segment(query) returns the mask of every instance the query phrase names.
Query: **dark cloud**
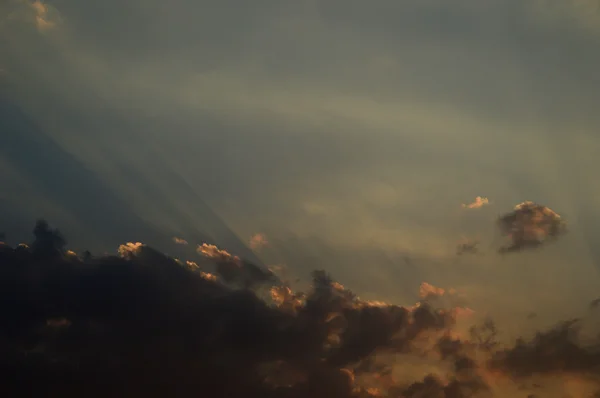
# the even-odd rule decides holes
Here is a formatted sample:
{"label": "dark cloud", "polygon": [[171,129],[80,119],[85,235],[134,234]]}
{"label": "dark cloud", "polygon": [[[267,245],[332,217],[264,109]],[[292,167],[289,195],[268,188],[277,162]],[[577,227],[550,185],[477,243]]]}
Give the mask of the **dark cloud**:
{"label": "dark cloud", "polygon": [[[310,291],[297,294],[259,266],[251,266],[233,255],[207,245],[203,249],[216,264],[217,277],[197,263],[178,261],[141,243],[129,243],[119,247],[119,256],[79,256],[66,249],[66,238],[42,220],[35,227],[32,245],[0,246],[0,351],[0,389],[4,395],[85,396],[138,396],[142,395],[236,397],[375,397],[480,397],[490,393],[489,372],[495,369],[519,380],[537,373],[591,374],[599,376],[600,354],[594,347],[578,343],[576,323],[567,322],[528,341],[518,340],[512,348],[497,349],[497,328],[491,320],[471,328],[469,336],[457,337],[453,331],[460,311],[438,307],[433,303],[448,293],[425,283],[420,291],[424,299],[412,308],[363,300],[322,271],[313,271]],[[423,379],[396,376],[393,368],[411,356],[431,355],[438,352],[438,362],[451,373],[432,373]],[[407,358],[380,362],[387,355],[401,355]],[[263,297],[260,286],[271,287],[271,297]],[[231,269],[244,276],[240,285]],[[425,341],[431,348],[423,351]]]}
{"label": "dark cloud", "polygon": [[[393,333],[409,327],[409,310],[394,306],[376,307],[360,301],[321,271],[314,274],[314,289],[294,315],[268,304],[247,288],[236,290],[190,270],[175,260],[139,242],[122,245],[119,251],[122,256],[90,257],[84,260],[66,253],[64,237],[41,220],[34,229],[35,238],[30,247],[3,247],[0,253],[2,279],[1,300],[4,316],[1,324],[3,359],[3,387],[7,393],[13,389],[48,395],[56,392],[102,396],[109,394],[173,393],[186,395],[235,396],[350,396],[352,389],[350,374],[342,368],[369,355],[374,349],[391,345]],[[300,384],[289,387],[274,387],[257,375],[259,364],[282,360],[305,376]],[[421,308],[414,312],[415,326],[411,326],[411,336],[421,329],[442,326],[440,318],[429,309]],[[229,268],[217,267],[218,275],[229,282]],[[268,279],[254,278],[252,286]],[[216,258],[218,266],[227,260]],[[343,319],[343,328],[336,320]],[[252,273],[261,268],[253,266]]]}
{"label": "dark cloud", "polygon": [[530,201],[526,201],[515,206],[513,211],[502,216],[498,220],[498,225],[502,233],[510,238],[511,242],[508,246],[500,248],[500,253],[520,251],[524,249],[538,247],[547,242],[556,239],[566,232],[566,224],[557,213],[547,207]]}
{"label": "dark cloud", "polygon": [[580,322],[576,320],[570,320],[561,323],[550,330],[537,333],[535,337],[528,341],[521,339],[517,341],[514,347],[497,352],[491,361],[492,367],[504,370],[518,377],[526,377],[536,373],[545,373],[550,374],[565,373],[589,375],[600,377],[600,345],[597,341],[592,344],[582,344],[580,333]]}

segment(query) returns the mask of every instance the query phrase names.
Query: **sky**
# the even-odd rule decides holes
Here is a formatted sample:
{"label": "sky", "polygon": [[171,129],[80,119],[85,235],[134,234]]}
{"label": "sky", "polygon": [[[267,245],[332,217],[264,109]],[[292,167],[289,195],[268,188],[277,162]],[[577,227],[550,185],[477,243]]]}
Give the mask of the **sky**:
{"label": "sky", "polygon": [[[146,0],[87,2],[71,0],[5,0],[0,3],[0,140],[0,227],[10,240],[26,240],[36,218],[43,217],[66,234],[72,248],[114,253],[120,243],[142,241],[172,253],[182,249],[170,240],[176,236],[195,244],[211,242],[266,266],[279,266],[302,280],[315,268],[324,268],[369,299],[412,302],[422,281],[463,291],[477,311],[509,319],[539,312],[539,322],[549,324],[584,308],[598,293],[600,254],[596,246],[600,221],[600,192],[595,181],[600,147],[600,6],[597,0],[378,1],[338,0],[277,1],[185,0],[164,1]],[[495,252],[500,239],[493,220],[524,200],[540,202],[561,214],[569,224],[569,236],[541,250],[500,257]],[[462,239],[480,239],[482,254],[455,256],[455,246]],[[480,195],[490,202],[477,210],[461,207]],[[256,233],[265,238],[257,245]]]}

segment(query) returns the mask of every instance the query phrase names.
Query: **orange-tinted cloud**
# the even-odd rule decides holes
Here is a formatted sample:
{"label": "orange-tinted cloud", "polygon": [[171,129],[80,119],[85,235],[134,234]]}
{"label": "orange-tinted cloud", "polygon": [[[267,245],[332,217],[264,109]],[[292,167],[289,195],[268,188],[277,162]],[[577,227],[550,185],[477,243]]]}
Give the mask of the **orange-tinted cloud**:
{"label": "orange-tinted cloud", "polygon": [[225,250],[219,249],[216,245],[208,244],[204,243],[204,244],[198,246],[197,252],[202,255],[213,260],[222,261],[230,261],[236,263],[240,263],[240,258],[231,254]]}
{"label": "orange-tinted cloud", "polygon": [[426,282],[422,282],[419,289],[419,296],[424,299],[443,296],[446,292],[445,289],[434,286]]}
{"label": "orange-tinted cloud", "polygon": [[39,0],[35,0],[31,5],[31,7],[35,13],[35,19],[38,29],[42,30],[46,30],[55,27],[57,22],[52,19],[48,5],[46,3]]}
{"label": "orange-tinted cloud", "polygon": [[140,242],[132,243],[134,242],[129,242],[127,243],[119,246],[118,251],[119,255],[124,258],[137,255],[145,245]]}
{"label": "orange-tinted cloud", "polygon": [[177,237],[173,237],[173,242],[180,245],[188,245],[188,241],[182,238]]}
{"label": "orange-tinted cloud", "polygon": [[489,204],[489,202],[488,198],[477,196],[474,201],[468,204],[463,204],[462,206],[463,208],[474,209],[480,208],[484,206]]}
{"label": "orange-tinted cloud", "polygon": [[213,274],[205,272],[201,272],[200,274],[203,279],[210,281],[216,282],[217,280],[217,276]]}
{"label": "orange-tinted cloud", "polygon": [[269,244],[267,239],[266,235],[265,235],[261,233],[257,233],[252,236],[249,243],[252,250],[258,250]]}

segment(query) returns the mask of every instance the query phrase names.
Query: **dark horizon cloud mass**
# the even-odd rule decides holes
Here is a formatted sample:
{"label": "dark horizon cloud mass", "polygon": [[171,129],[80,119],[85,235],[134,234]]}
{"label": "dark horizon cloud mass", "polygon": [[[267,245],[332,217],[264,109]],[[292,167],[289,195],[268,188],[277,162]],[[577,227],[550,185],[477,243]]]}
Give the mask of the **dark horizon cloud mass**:
{"label": "dark horizon cloud mass", "polygon": [[[31,245],[0,246],[0,303],[3,315],[0,330],[0,389],[4,395],[84,396],[139,396],[148,395],[232,397],[426,397],[582,397],[600,393],[600,340],[584,340],[581,332],[582,320],[567,320],[530,338],[503,343],[498,337],[499,326],[491,318],[477,322],[464,302],[448,300],[458,293],[425,283],[420,288],[421,299],[413,306],[404,306],[362,299],[321,270],[313,270],[311,288],[304,293],[292,291],[286,281],[262,278],[267,271],[246,273],[246,269],[262,269],[216,248],[202,253],[217,262],[214,275],[207,269],[186,267],[182,262],[140,243],[126,243],[119,248],[119,255],[96,256],[86,252],[82,257],[66,249],[66,237],[43,221],[37,221]],[[240,283],[231,273],[251,278],[253,283]]]}
{"label": "dark horizon cloud mass", "polygon": [[[219,287],[226,281],[232,291],[197,282],[223,296],[225,310],[238,306],[237,294],[255,296],[248,302],[285,323],[298,316],[314,288],[312,270],[323,270],[345,284],[333,293],[358,306],[344,291],[360,292],[361,302],[414,303],[424,282],[445,289],[436,302],[453,308],[467,304],[475,323],[489,315],[499,325],[496,338],[509,345],[521,336],[526,341],[493,371],[482,365],[479,349],[476,373],[447,366],[433,372],[430,356],[403,362],[402,354],[386,352],[371,360],[368,370],[394,362],[393,370],[354,375],[354,382],[389,391],[400,373],[412,375],[406,396],[436,396],[456,379],[473,386],[488,385],[501,396],[516,397],[519,355],[535,355],[557,364],[551,355],[569,355],[588,364],[596,360],[567,343],[554,354],[547,342],[572,333],[543,334],[558,322],[583,317],[590,326],[600,278],[600,197],[595,174],[600,165],[600,113],[600,17],[597,0],[381,1],[336,0],[235,2],[228,0],[122,1],[108,0],[95,4],[72,0],[0,0],[0,231],[11,248],[5,258],[29,264],[38,248],[16,245],[30,241],[30,228],[40,216],[52,221],[69,239],[70,254],[59,255],[71,278],[63,283],[116,276],[99,265],[116,262],[133,267],[141,254],[152,253]],[[500,218],[524,200],[546,204],[568,222],[569,232],[552,244],[499,256],[496,251],[507,242],[512,249],[531,248],[540,231],[519,223],[536,217]],[[72,319],[50,318],[48,330],[74,330],[74,338],[119,340],[100,366],[115,372],[130,337],[110,332],[118,326],[84,326]],[[256,351],[243,357],[271,378],[277,369],[309,389],[321,375],[303,374],[313,363],[291,364],[272,355],[267,362]],[[559,379],[527,382],[585,397],[588,379],[577,372]],[[168,347],[182,345],[179,325],[151,337],[162,344],[160,358],[169,362]],[[355,328],[353,318],[390,317],[354,313],[330,320],[340,329]],[[37,267],[29,275],[12,275],[43,297]],[[152,285],[158,297],[178,289],[165,281]],[[94,267],[84,277],[69,267],[77,262]],[[123,278],[131,289],[139,276],[137,268]],[[80,293],[51,287],[58,297],[76,297]],[[472,345],[459,344],[460,355],[473,359]],[[211,305],[190,293],[195,305],[213,311]],[[216,382],[231,369],[219,362]],[[196,328],[192,315],[174,321]],[[248,375],[248,389],[264,388]],[[47,314],[31,298],[32,311]],[[155,375],[167,365],[154,360]],[[281,302],[283,316],[269,306]],[[119,246],[126,259],[111,256]],[[226,330],[226,320],[210,330]],[[137,362],[128,365],[152,372]],[[225,252],[240,260],[227,262]],[[340,381],[350,377],[335,370]],[[374,332],[373,342],[386,340]],[[237,360],[240,352],[223,355]]]}

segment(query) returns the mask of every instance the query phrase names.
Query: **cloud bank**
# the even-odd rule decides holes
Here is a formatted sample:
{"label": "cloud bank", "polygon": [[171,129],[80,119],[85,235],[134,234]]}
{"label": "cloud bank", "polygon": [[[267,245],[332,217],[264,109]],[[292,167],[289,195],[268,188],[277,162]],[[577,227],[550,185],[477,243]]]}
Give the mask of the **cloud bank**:
{"label": "cloud bank", "polygon": [[[569,320],[547,331],[539,331],[533,339],[522,339],[501,345],[496,335],[502,327],[489,320],[477,323],[466,306],[439,302],[457,292],[423,283],[420,289],[421,301],[409,306],[364,300],[334,280],[325,271],[314,270],[309,291],[295,293],[283,282],[263,277],[268,271],[243,274],[254,283],[232,285],[231,269],[243,272],[244,261],[217,248],[201,245],[199,252],[216,262],[216,278],[197,266],[188,266],[141,243],[121,245],[118,256],[75,255],[66,249],[66,238],[42,220],[34,227],[34,239],[30,245],[0,246],[0,304],[3,316],[0,322],[1,391],[8,396],[16,394],[35,395],[136,396],[147,395],[233,397],[449,397],[584,396],[600,392],[600,341],[580,338],[581,321]],[[271,295],[262,295],[263,288],[270,289]]]}

